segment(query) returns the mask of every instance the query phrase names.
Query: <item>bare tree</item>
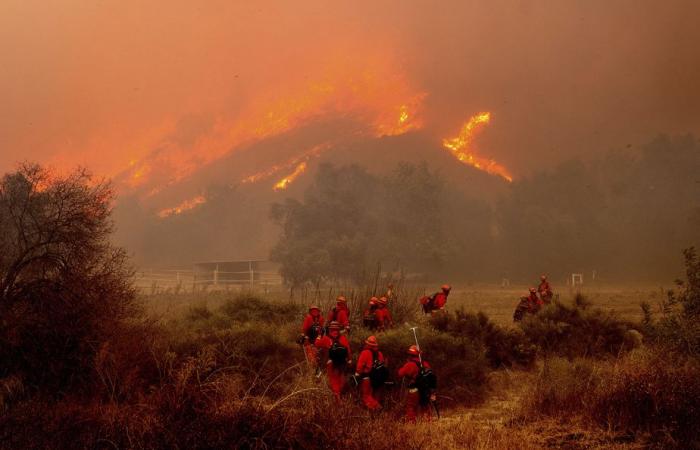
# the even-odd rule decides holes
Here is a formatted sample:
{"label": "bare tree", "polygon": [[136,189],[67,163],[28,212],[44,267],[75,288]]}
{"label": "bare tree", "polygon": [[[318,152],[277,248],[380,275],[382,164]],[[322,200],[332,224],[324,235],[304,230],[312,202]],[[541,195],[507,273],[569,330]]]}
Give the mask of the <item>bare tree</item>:
{"label": "bare tree", "polygon": [[3,362],[0,376],[19,375],[34,385],[53,385],[59,388],[74,384],[87,377],[99,344],[117,331],[121,322],[136,312],[135,296],[130,280],[131,271],[124,251],[111,245],[109,239],[113,226],[110,216],[113,191],[108,183],[93,179],[86,170],[78,170],[65,177],[55,176],[38,165],[24,164],[15,172],[6,174],[0,182],[0,358]]}

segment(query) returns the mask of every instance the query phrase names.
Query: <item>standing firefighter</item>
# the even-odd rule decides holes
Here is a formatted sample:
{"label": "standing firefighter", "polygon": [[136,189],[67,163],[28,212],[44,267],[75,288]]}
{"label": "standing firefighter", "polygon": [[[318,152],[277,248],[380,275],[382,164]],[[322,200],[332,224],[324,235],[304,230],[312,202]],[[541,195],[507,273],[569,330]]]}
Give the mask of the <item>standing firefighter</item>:
{"label": "standing firefighter", "polygon": [[338,322],[343,332],[350,332],[349,314],[349,310],[347,306],[347,301],[345,297],[341,295],[337,297],[336,306],[331,309],[327,317],[328,322],[334,321]]}
{"label": "standing firefighter", "polygon": [[451,285],[445,284],[441,287],[441,291],[438,292],[430,296],[425,296],[420,299],[420,302],[423,308],[424,314],[433,314],[439,311],[443,311],[446,305],[447,299],[451,289]]}
{"label": "standing firefighter", "polygon": [[431,419],[431,402],[435,402],[435,390],[437,386],[437,380],[429,363],[422,358],[422,354],[416,345],[411,345],[408,349],[408,358],[406,362],[398,371],[398,376],[405,378],[408,384],[408,391],[406,401],[406,420],[411,423],[415,423],[419,410],[427,421]]}
{"label": "standing firefighter", "polygon": [[379,331],[384,331],[389,328],[393,325],[393,320],[389,310],[388,311],[387,305],[388,301],[386,297],[381,297],[378,301],[378,307],[375,314],[376,322],[376,329]]}
{"label": "standing firefighter", "polygon": [[541,277],[541,281],[537,289],[541,299],[545,304],[549,304],[553,296],[553,292],[549,283],[547,279],[547,276],[543,274]]}
{"label": "standing firefighter", "polygon": [[340,334],[341,326],[336,320],[329,323],[327,335],[317,338],[315,346],[323,350],[323,354],[327,356],[326,369],[329,385],[336,399],[340,401],[340,395],[345,385],[345,370],[351,362],[351,351],[349,343],[346,337]]}
{"label": "standing firefighter", "polygon": [[378,301],[377,297],[373,297],[369,300],[368,307],[363,314],[363,323],[364,327],[371,330],[375,330],[377,326],[376,316],[378,305]]}
{"label": "standing firefighter", "polygon": [[385,359],[382,353],[379,349],[377,340],[375,336],[370,336],[365,340],[363,349],[360,353],[357,364],[355,376],[359,381],[361,393],[362,402],[371,412],[380,409],[382,405],[377,401],[376,392],[388,378],[388,370],[385,365]]}
{"label": "standing firefighter", "polygon": [[308,364],[315,369],[318,367],[318,356],[314,344],[317,338],[323,335],[323,327],[324,321],[318,306],[313,305],[309,307],[309,312],[304,319],[301,330],[300,342],[303,346]]}

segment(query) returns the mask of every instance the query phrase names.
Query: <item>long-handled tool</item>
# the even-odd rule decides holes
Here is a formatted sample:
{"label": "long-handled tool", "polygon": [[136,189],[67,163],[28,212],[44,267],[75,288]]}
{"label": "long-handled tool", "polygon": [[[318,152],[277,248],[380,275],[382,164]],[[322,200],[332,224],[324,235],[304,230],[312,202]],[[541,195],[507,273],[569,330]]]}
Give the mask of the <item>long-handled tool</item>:
{"label": "long-handled tool", "polygon": [[[417,327],[413,327],[409,329],[413,332],[417,350],[418,350],[418,355],[421,368],[423,367],[423,363],[421,353],[420,346],[417,337],[417,332],[416,334]],[[429,400],[430,403],[433,407],[436,413],[438,420],[440,417],[440,413],[436,400],[432,400],[432,394],[431,393],[431,397]]]}
{"label": "long-handled tool", "polygon": [[420,350],[420,346],[418,342],[417,335],[416,333],[417,327],[413,327],[409,329],[413,332],[414,336],[414,338],[418,352],[419,360],[422,367],[422,358]]}

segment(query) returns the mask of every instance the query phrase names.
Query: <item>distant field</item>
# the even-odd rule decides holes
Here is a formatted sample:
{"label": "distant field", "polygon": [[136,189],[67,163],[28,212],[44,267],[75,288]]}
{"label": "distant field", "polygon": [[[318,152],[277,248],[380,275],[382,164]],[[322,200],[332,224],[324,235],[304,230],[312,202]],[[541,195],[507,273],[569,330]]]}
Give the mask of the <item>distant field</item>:
{"label": "distant field", "polygon": [[[527,294],[527,286],[504,288],[489,286],[466,287],[457,285],[453,289],[448,302],[448,308],[452,310],[463,307],[468,311],[483,311],[494,321],[503,325],[511,324],[513,311],[520,297]],[[592,301],[594,306],[614,311],[622,318],[637,320],[641,318],[640,302],[645,301],[650,303],[656,312],[660,300],[665,297],[665,288],[660,286],[626,287],[607,286],[605,287],[583,287],[580,291]],[[149,314],[161,319],[168,319],[180,316],[188,311],[190,307],[205,305],[210,308],[216,308],[228,298],[238,295],[238,290],[197,293],[145,295],[144,300]],[[336,288],[331,295],[326,289],[315,298],[311,294],[303,298],[296,297],[295,301],[301,304],[320,303],[324,309],[335,295],[344,292]],[[257,293],[264,298],[285,302],[289,297],[288,291]],[[566,287],[562,290],[554,289],[561,301],[568,302],[572,301],[574,294]],[[411,296],[415,296],[416,288],[411,288]],[[426,289],[427,293],[432,289]]]}
{"label": "distant field", "polygon": [[[462,307],[469,311],[481,311],[487,314],[494,321],[501,324],[512,323],[512,314],[520,296],[527,295],[528,286],[506,288],[504,289],[492,287],[458,288],[449,296],[449,305],[452,309]],[[622,318],[637,320],[642,317],[640,303],[647,300],[652,306],[652,310],[656,312],[659,301],[666,296],[664,287],[644,287],[636,288],[611,286],[613,287],[584,287],[579,291],[592,301],[594,306],[614,311]],[[555,295],[559,295],[560,301],[571,302],[575,294],[567,286],[562,290],[555,289]]]}

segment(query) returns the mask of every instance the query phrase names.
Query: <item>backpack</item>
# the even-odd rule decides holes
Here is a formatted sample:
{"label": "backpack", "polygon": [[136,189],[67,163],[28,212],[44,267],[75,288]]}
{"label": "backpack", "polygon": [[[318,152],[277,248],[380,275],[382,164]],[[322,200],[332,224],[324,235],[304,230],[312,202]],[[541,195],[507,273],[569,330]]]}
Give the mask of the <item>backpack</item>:
{"label": "backpack", "polygon": [[338,366],[346,364],[348,353],[347,348],[339,343],[338,339],[334,339],[332,345],[329,350],[328,354],[330,359],[334,365]]}
{"label": "backpack", "polygon": [[434,304],[435,298],[436,297],[438,293],[435,293],[430,296],[425,296],[423,297],[419,300],[422,306],[424,313],[427,314],[431,312],[434,308]]}
{"label": "backpack", "polygon": [[437,388],[437,378],[431,368],[425,367],[420,363],[414,361],[419,370],[419,373],[416,377],[414,383],[420,394],[421,402],[425,404],[429,399],[431,392]]}
{"label": "backpack", "polygon": [[314,322],[311,327],[309,331],[309,339],[311,343],[315,342],[316,338],[322,335],[323,334],[323,330],[318,320],[314,320]]}
{"label": "backpack", "polygon": [[372,330],[376,328],[376,314],[373,312],[363,317],[363,325],[367,328]]}
{"label": "backpack", "polygon": [[389,372],[388,368],[384,364],[384,362],[378,359],[378,352],[373,351],[373,363],[372,368],[369,374],[370,381],[373,388],[377,388],[383,385],[387,380],[389,376]]}

